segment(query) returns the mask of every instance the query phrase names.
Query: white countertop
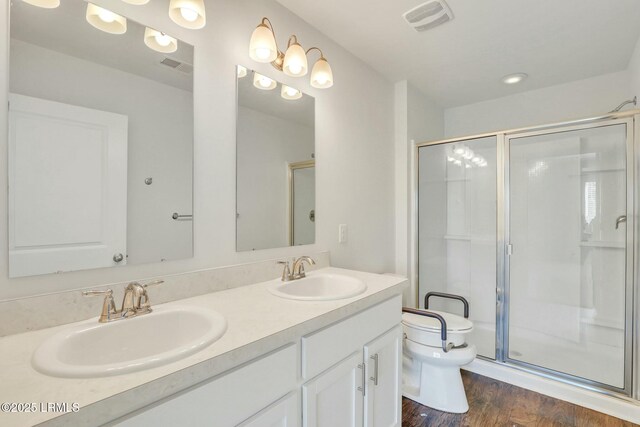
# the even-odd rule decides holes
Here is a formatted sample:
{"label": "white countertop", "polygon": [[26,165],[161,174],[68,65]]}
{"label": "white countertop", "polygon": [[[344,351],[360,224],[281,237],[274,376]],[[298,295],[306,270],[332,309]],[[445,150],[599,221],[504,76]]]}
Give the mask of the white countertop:
{"label": "white countertop", "polygon": [[[181,360],[150,369],[112,377],[77,379],[51,377],[35,371],[31,365],[31,357],[35,349],[47,338],[69,326],[65,325],[0,338],[0,402],[31,403],[77,403],[81,408],[79,412],[66,414],[47,412],[23,413],[0,413],[0,426],[27,426],[49,421],[48,425],[97,425],[111,420],[212,377],[294,340],[299,336],[311,332],[400,293],[406,285],[406,279],[396,276],[372,274],[330,267],[316,271],[343,274],[363,279],[367,285],[366,292],[351,298],[332,301],[294,301],[273,296],[266,287],[274,281],[260,283],[163,304],[200,307],[214,310],[225,316],[229,328],[220,339],[201,351]],[[96,322],[97,318],[83,322]]]}

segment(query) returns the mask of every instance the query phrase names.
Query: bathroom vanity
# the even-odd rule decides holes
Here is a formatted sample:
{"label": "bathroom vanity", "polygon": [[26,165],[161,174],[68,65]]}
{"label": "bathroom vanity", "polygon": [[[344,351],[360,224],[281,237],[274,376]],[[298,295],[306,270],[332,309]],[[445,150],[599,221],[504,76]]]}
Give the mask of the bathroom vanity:
{"label": "bathroom vanity", "polygon": [[401,293],[408,282],[403,278],[352,271],[329,267],[318,270],[308,275],[345,276],[366,283],[366,290],[359,295],[337,300],[300,301],[281,297],[272,292],[278,279],[155,306],[158,312],[120,322],[134,322],[172,308],[215,311],[226,318],[227,329],[223,336],[203,350],[171,363],[121,375],[86,378],[59,378],[38,373],[31,365],[31,355],[47,338],[79,324],[67,325],[0,338],[0,351],[3,355],[0,370],[4,382],[2,402],[58,402],[77,403],[81,410],[64,414],[48,412],[0,414],[0,425],[108,425],[131,426],[174,425],[258,426],[397,425],[401,425]]}

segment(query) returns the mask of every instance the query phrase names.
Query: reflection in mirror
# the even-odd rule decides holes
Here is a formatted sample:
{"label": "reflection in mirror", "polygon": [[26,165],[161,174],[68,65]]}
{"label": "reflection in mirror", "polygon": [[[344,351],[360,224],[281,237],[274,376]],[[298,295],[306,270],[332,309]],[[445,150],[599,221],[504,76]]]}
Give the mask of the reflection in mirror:
{"label": "reflection in mirror", "polygon": [[[113,14],[91,15],[90,4],[80,0],[65,0],[55,9],[44,9],[19,1],[11,4],[9,147],[9,270],[12,277],[186,258],[192,256],[193,70],[193,47],[162,33]],[[102,27],[105,18],[114,25]]]}
{"label": "reflection in mirror", "polygon": [[237,251],[243,251],[315,243],[315,107],[314,98],[297,90],[238,65],[237,73]]}

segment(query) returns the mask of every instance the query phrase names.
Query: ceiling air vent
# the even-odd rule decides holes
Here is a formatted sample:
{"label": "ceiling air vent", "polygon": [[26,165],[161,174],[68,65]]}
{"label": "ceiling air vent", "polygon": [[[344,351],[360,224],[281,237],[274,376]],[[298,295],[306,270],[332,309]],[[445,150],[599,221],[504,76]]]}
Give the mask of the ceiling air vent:
{"label": "ceiling air vent", "polygon": [[409,25],[419,32],[426,31],[449,21],[454,18],[451,10],[444,0],[431,0],[412,9],[403,14],[403,17]]}
{"label": "ceiling air vent", "polygon": [[166,57],[159,62],[164,65],[182,72],[186,74],[191,74],[193,71],[193,66],[190,64],[184,63],[174,59]]}

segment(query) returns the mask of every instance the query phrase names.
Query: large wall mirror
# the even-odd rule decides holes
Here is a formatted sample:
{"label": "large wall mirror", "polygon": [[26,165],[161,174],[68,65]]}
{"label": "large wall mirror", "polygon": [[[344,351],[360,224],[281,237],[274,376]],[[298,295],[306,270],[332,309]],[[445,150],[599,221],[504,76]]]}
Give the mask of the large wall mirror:
{"label": "large wall mirror", "polygon": [[13,277],[187,258],[192,256],[193,80],[193,47],[169,36],[101,9],[82,0],[63,0],[57,9],[43,9],[17,0],[11,4],[9,143],[9,271]]}
{"label": "large wall mirror", "polygon": [[315,243],[315,206],[315,105],[314,98],[295,89],[241,66],[237,66],[237,251],[245,251]]}

